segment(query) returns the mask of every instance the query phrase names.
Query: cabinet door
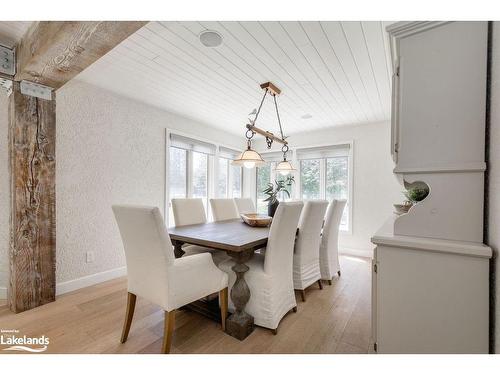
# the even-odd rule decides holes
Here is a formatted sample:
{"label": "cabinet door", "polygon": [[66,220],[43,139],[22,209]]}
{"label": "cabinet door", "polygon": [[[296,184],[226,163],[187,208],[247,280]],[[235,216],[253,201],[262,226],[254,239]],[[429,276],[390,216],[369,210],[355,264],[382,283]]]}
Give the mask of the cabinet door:
{"label": "cabinet door", "polygon": [[397,80],[396,106],[397,134],[398,139],[397,170],[401,172],[416,170],[423,171],[431,169],[460,169],[472,165],[482,165],[484,158],[484,129],[486,98],[487,34],[487,22],[451,22],[422,32],[401,38],[398,43],[399,76]]}
{"label": "cabinet door", "polygon": [[394,72],[392,78],[391,116],[391,154],[394,162],[397,163],[398,161],[398,138],[399,116],[399,59],[396,59],[394,66]]}

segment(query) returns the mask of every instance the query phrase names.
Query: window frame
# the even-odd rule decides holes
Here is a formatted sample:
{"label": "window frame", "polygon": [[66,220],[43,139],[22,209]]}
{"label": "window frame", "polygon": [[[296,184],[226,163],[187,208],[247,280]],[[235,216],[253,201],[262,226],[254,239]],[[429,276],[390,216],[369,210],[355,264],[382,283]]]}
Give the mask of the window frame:
{"label": "window frame", "polygon": [[[348,229],[340,229],[340,232],[351,235],[353,234],[354,218],[353,214],[354,200],[353,187],[354,165],[354,143],[353,139],[348,141],[338,142],[332,143],[316,144],[298,147],[293,147],[293,164],[297,169],[295,181],[296,187],[294,197],[296,199],[302,199],[302,192],[300,166],[300,160],[297,156],[301,149],[307,149],[317,147],[336,147],[349,144],[348,161]],[[327,157],[321,158],[309,158],[312,159],[320,159],[320,199],[326,199],[326,161]]]}
{"label": "window frame", "polygon": [[[234,175],[232,167],[235,167],[231,163],[231,159],[223,157],[217,155],[217,169],[215,181],[216,187],[215,195],[219,198],[234,198],[233,193],[232,185],[234,180]],[[222,160],[227,160],[226,171],[226,196],[220,196],[218,189],[218,181],[217,179],[219,175],[219,168],[220,166],[219,161]],[[243,168],[239,166],[240,170],[240,196],[235,198],[240,198],[243,194]]]}
{"label": "window frame", "polygon": [[[170,223],[169,213],[170,211],[170,198],[169,183],[170,147],[175,147],[170,145],[170,135],[171,133],[199,141],[208,143],[215,146],[215,155],[207,154],[207,220],[212,221],[212,215],[209,200],[212,198],[218,198],[217,183],[217,178],[219,151],[221,147],[234,150],[235,146],[230,146],[180,131],[180,130],[165,128],[165,162],[164,169],[165,173],[164,196],[164,218],[167,227],[174,225],[174,223]],[[198,151],[186,150],[186,198],[192,197],[193,188],[192,183],[192,175],[193,171],[192,164],[193,153]],[[244,168],[241,168],[240,181],[240,196],[243,196],[244,190]],[[228,174],[227,185],[228,198],[232,198],[232,185],[229,184],[232,182]],[[231,165],[228,161],[228,171],[232,176],[231,169]],[[227,158],[219,157],[227,160],[231,160]]]}

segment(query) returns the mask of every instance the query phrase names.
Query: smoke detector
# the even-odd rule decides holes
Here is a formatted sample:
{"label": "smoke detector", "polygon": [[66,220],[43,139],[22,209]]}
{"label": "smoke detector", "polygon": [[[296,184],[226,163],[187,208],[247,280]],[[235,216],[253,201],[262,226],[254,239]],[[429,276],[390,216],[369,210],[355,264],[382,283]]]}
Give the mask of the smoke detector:
{"label": "smoke detector", "polygon": [[199,38],[201,43],[205,46],[211,48],[217,47],[221,45],[223,39],[221,35],[216,31],[212,30],[205,30],[199,34]]}

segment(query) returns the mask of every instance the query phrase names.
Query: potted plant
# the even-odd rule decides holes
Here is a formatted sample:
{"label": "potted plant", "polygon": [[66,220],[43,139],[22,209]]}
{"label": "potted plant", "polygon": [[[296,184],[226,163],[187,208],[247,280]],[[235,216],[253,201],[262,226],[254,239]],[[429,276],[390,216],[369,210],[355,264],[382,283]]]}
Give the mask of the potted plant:
{"label": "potted plant", "polygon": [[280,192],[284,192],[290,198],[290,190],[292,183],[295,183],[293,175],[289,175],[283,180],[275,180],[275,184],[269,183],[267,188],[262,191],[268,197],[263,201],[268,202],[268,216],[273,217],[279,204],[278,195]]}
{"label": "potted plant", "polygon": [[428,187],[412,187],[414,188],[409,188],[404,194],[408,200],[409,201],[413,203],[415,203],[419,202],[423,200],[428,196],[429,192],[429,191]]}
{"label": "potted plant", "polygon": [[429,192],[428,187],[412,187],[403,192],[403,193],[407,199],[403,204],[394,204],[395,209],[396,209],[395,213],[399,215],[407,213],[412,206],[418,202],[422,201],[428,196]]}

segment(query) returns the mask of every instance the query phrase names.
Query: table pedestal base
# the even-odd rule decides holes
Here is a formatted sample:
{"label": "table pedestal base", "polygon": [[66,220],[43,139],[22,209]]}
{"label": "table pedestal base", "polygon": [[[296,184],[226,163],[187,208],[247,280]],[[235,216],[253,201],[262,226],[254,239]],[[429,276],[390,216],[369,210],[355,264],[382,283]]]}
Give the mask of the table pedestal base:
{"label": "table pedestal base", "polygon": [[226,321],[226,333],[236,338],[241,341],[243,340],[253,332],[254,328],[254,318],[250,315],[244,312],[240,314],[233,313]]}
{"label": "table pedestal base", "polygon": [[236,252],[227,252],[234,260],[236,264],[232,268],[236,275],[236,280],[231,290],[231,299],[235,307],[235,311],[226,321],[226,333],[240,340],[244,340],[247,336],[251,334],[254,329],[254,317],[244,311],[246,305],[250,299],[251,294],[248,286],[244,278],[244,274],[250,269],[245,263],[249,261],[253,255],[253,250],[234,253]]}

